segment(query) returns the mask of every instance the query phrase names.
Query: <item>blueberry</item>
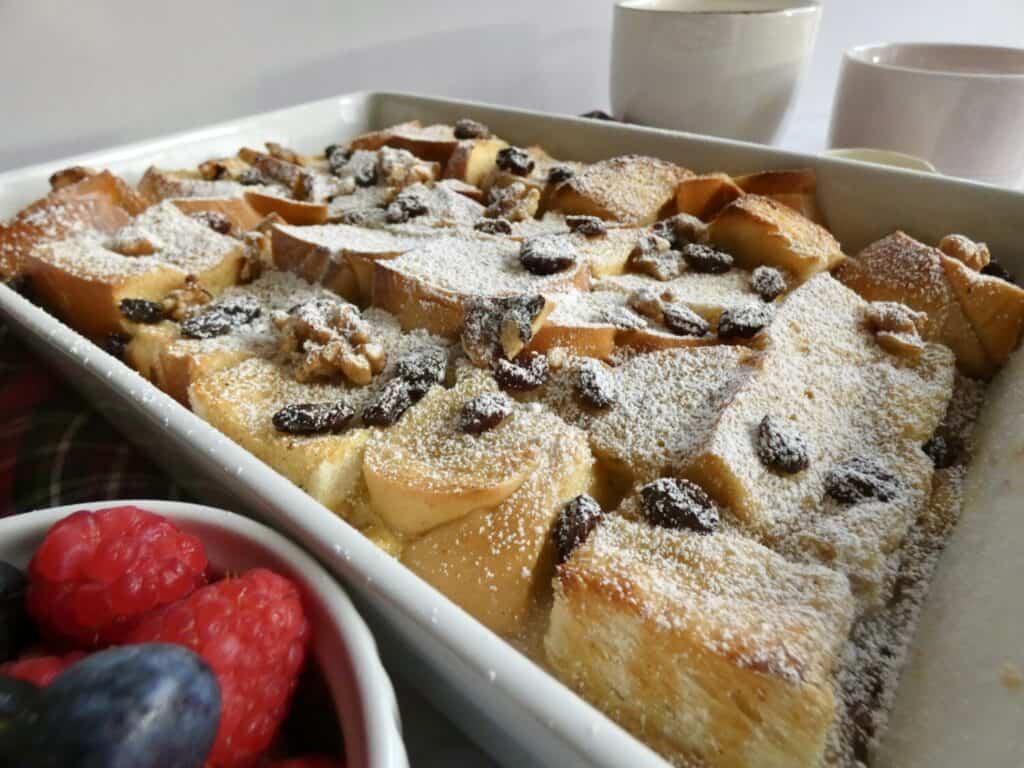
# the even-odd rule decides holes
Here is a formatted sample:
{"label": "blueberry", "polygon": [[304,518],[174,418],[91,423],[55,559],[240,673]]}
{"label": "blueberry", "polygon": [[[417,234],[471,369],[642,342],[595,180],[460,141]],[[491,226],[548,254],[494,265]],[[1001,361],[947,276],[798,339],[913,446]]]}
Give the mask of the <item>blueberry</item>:
{"label": "blueberry", "polygon": [[25,603],[25,594],[27,586],[26,577],[19,569],[8,563],[0,561],[0,662],[6,662],[16,657],[20,651],[34,640],[36,635],[34,627],[27,614]]}
{"label": "blueberry", "polygon": [[181,646],[153,643],[109,649],[85,658],[57,677],[22,716],[22,723],[10,729],[20,736],[19,765],[32,768],[201,768],[213,744],[220,718],[220,690],[211,669],[196,655]]}

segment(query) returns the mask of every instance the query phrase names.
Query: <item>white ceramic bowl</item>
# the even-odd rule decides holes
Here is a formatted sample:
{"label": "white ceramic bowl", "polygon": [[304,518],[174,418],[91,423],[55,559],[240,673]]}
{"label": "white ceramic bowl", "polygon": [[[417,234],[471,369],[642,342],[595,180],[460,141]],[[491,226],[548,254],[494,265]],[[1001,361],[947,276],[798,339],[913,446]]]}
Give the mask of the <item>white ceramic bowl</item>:
{"label": "white ceramic bowl", "polygon": [[815,0],[619,0],[614,10],[609,99],[615,116],[628,122],[770,144],[778,131],[787,112],[813,44],[821,9]]}
{"label": "white ceramic bowl", "polygon": [[304,603],[313,627],[312,648],[315,659],[330,688],[345,740],[346,765],[352,768],[408,768],[394,691],[378,656],[375,640],[345,593],[318,563],[285,538],[259,523],[219,509],[180,502],[144,501],[114,501],[56,507],[0,519],[0,558],[24,568],[51,526],[71,513],[83,509],[96,510],[114,506],[132,504],[164,516],[202,540],[210,563],[219,571],[239,572],[256,567],[267,567],[292,579],[303,591]]}
{"label": "white ceramic bowl", "polygon": [[1002,186],[1019,187],[1024,183],[1024,55],[1024,49],[954,44],[896,43],[859,46],[845,52],[833,109],[829,140],[829,147],[869,147],[907,153],[928,159],[942,174],[965,177]]}

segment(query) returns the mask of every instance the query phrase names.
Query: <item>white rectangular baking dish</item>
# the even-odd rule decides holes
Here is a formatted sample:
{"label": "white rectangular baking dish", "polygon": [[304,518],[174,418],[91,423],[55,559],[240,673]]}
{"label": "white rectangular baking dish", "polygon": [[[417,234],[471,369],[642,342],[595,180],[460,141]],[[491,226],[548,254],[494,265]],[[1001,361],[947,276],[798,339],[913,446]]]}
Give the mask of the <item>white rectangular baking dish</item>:
{"label": "white rectangular baking dish", "polygon": [[[384,652],[471,736],[506,765],[631,766],[663,764],[658,757],[417,578],[312,499],[127,368],[6,287],[0,286],[0,314],[20,336],[47,358],[130,439],[139,444],[200,499],[246,511],[291,535],[346,581],[377,634]],[[45,193],[50,172],[73,163],[108,168],[134,182],[151,162],[172,169],[272,139],[308,152],[361,132],[413,118],[451,122],[462,115],[480,119],[499,134],[519,144],[541,143],[559,158],[590,160],[631,152],[656,155],[698,170],[744,171],[809,166],[817,168],[820,200],[832,227],[848,252],[898,228],[930,241],[957,230],[988,242],[994,254],[1016,272],[1023,273],[1024,194],[978,184],[686,134],[446,100],[385,93],[347,95],[0,175],[0,219]],[[1024,604],[1018,593],[1024,574],[1024,517],[1020,513],[1024,482],[1024,359],[1018,357],[999,375],[983,417],[981,446],[969,476],[963,517],[943,558],[919,629],[914,656],[903,682],[881,764],[903,766],[1019,766],[1024,763],[1024,696],[1000,685],[1000,669],[1007,662],[1023,666]]]}

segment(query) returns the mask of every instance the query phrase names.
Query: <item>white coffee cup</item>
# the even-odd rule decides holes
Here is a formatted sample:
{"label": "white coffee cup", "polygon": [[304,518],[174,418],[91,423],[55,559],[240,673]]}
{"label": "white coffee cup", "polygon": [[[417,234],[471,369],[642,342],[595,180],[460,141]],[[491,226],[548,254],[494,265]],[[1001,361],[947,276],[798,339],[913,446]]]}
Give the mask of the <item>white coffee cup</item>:
{"label": "white coffee cup", "polygon": [[908,153],[927,159],[943,174],[966,177],[1003,186],[1020,187],[1024,182],[1024,49],[955,44],[901,43],[858,46],[846,51],[832,113],[829,147],[869,147]]}
{"label": "white coffee cup", "polygon": [[614,116],[629,122],[766,143],[775,137],[787,112],[813,44],[821,9],[816,0],[621,0],[615,5],[610,80],[610,99]]}

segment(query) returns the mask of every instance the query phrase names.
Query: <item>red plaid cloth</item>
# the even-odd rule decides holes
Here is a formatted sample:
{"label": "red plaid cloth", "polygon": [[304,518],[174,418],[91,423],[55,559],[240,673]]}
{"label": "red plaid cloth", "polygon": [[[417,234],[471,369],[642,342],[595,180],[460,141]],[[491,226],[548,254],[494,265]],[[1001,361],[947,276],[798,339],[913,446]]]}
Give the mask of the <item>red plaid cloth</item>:
{"label": "red plaid cloth", "polygon": [[179,499],[183,497],[178,487],[138,451],[10,333],[6,325],[0,324],[0,516],[66,504],[124,498]]}

